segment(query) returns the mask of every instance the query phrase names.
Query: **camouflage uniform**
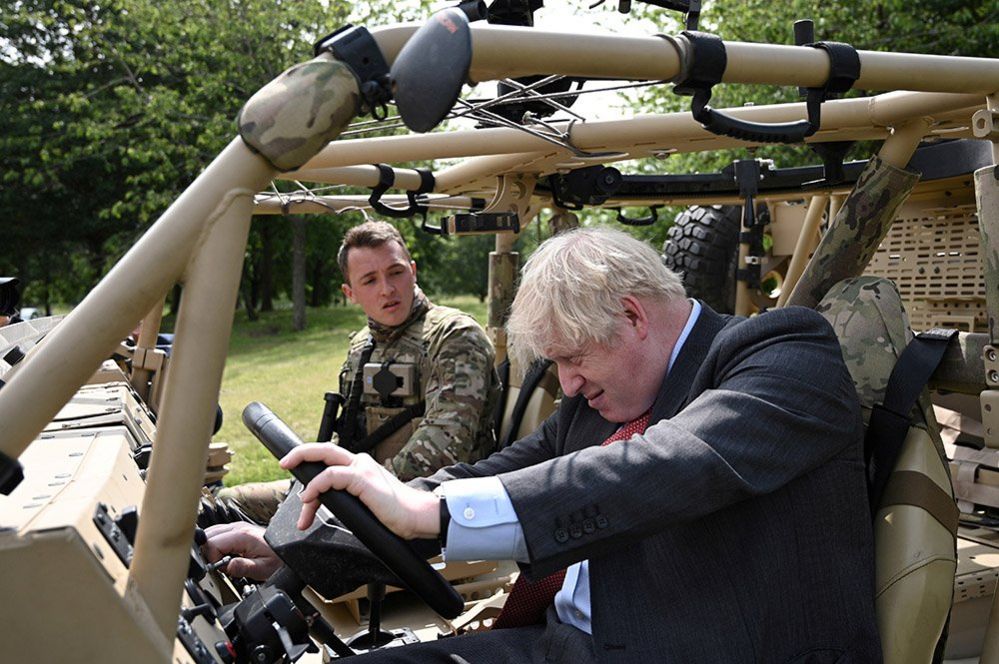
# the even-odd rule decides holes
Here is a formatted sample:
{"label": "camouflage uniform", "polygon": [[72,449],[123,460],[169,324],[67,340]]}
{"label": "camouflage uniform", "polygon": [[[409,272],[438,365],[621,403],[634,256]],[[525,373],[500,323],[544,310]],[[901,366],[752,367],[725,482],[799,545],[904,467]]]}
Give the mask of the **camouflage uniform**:
{"label": "camouflage uniform", "polygon": [[[418,290],[412,313],[407,322],[396,328],[385,328],[370,320],[367,327],[352,335],[349,352],[340,374],[341,393],[345,395],[358,372],[363,349],[375,337],[375,347],[367,363],[383,364],[387,362],[416,365],[418,388],[413,395],[395,398],[384,404],[378,394],[362,393],[357,431],[369,434],[406,406],[425,400],[424,416],[413,419],[371,450],[371,455],[404,481],[431,474],[439,468],[459,462],[474,462],[489,455],[496,447],[492,418],[499,395],[498,379],[494,369],[494,349],[482,329],[471,317],[456,309],[433,305]],[[219,492],[219,500],[240,510],[253,521],[265,524],[288,492],[289,480],[257,483],[224,489]]]}

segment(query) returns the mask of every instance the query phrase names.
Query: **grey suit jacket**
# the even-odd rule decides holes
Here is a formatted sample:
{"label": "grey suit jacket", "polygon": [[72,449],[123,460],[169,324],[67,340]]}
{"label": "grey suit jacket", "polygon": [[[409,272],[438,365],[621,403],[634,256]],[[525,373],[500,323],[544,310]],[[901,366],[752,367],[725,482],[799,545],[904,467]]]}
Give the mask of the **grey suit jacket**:
{"label": "grey suit jacket", "polygon": [[590,559],[593,646],[601,662],[872,662],[881,660],[874,615],[873,546],[862,459],[862,423],[858,401],[832,329],[820,315],[802,307],[776,310],[748,320],[721,316],[705,307],[659,392],[646,434],[602,448],[598,445],[618,426],[604,420],[580,398],[564,399],[559,409],[536,432],[477,464],[452,466],[423,481],[425,487],[453,478],[498,475],[510,496],[524,531],[531,563],[523,571],[538,578],[580,560]]}

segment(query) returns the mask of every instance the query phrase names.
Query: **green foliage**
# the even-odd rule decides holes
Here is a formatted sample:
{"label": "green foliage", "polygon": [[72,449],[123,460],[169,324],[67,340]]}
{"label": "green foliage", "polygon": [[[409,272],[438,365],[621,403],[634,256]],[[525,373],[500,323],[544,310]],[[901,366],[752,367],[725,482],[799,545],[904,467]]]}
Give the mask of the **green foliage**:
{"label": "green foliage", "polygon": [[[18,249],[0,256],[0,272],[17,272],[25,282],[44,280],[47,294],[75,302],[185,188],[235,134],[234,118],[244,100],[288,66],[311,56],[312,41],[345,22],[349,5],[343,2],[321,3],[314,0],[200,0],[192,1],[114,0],[98,4],[76,0],[22,0],[5,9],[0,26],[0,175],[0,216],[4,217],[5,246]],[[72,261],[58,260],[68,254]]]}

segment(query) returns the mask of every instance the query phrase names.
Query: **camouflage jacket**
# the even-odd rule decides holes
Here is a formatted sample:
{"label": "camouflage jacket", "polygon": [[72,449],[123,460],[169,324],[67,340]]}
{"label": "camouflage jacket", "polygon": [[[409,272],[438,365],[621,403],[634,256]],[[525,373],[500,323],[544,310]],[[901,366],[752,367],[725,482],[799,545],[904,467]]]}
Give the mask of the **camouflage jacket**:
{"label": "camouflage jacket", "polygon": [[[474,462],[489,455],[496,447],[492,418],[499,395],[499,383],[494,367],[495,351],[481,327],[469,316],[458,310],[430,304],[425,313],[408,322],[404,333],[385,343],[377,343],[368,363],[382,364],[386,362],[415,365],[417,374],[415,395],[395,398],[385,404],[378,394],[362,394],[358,431],[370,433],[404,407],[425,401],[423,418],[416,418],[374,449],[371,454],[404,481],[431,474],[440,468],[459,462]],[[371,336],[370,328],[366,327],[352,335],[348,355],[340,374],[341,393],[346,394],[358,370],[363,350]]]}

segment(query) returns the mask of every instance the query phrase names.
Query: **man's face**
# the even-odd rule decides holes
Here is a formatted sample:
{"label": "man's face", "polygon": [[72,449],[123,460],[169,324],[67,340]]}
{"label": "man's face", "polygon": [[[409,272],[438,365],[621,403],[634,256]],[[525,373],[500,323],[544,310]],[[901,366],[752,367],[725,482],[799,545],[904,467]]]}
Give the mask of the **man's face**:
{"label": "man's face", "polygon": [[618,333],[609,344],[592,344],[578,351],[553,353],[548,356],[556,363],[560,383],[564,393],[568,398],[580,394],[585,397],[589,406],[598,411],[603,418],[611,422],[624,423],[638,418],[650,407],[660,386],[663,372],[651,371],[634,328],[630,321],[619,324]]}
{"label": "man's face", "polygon": [[347,283],[342,285],[343,292],[350,301],[361,306],[368,317],[383,325],[393,327],[402,324],[408,317],[414,300],[416,279],[416,263],[410,260],[401,246],[396,241],[388,241],[377,247],[362,247],[350,249],[347,258]]}
{"label": "man's face", "polygon": [[4,327],[10,323],[11,317],[6,315],[0,315],[0,327]]}

